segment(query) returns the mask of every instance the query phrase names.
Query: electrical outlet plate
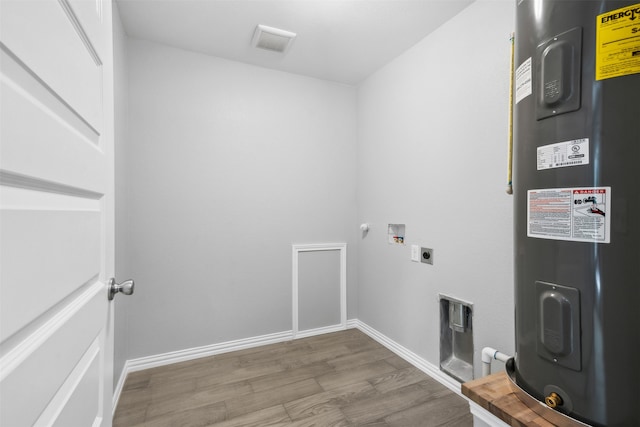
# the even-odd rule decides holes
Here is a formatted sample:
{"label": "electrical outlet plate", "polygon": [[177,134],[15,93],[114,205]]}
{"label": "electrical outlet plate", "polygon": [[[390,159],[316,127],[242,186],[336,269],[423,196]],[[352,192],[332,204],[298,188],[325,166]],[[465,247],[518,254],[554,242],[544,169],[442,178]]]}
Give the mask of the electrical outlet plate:
{"label": "electrical outlet plate", "polygon": [[420,249],[420,255],[421,253],[420,259],[422,263],[433,265],[434,251],[433,249],[429,248],[424,248],[424,247]]}

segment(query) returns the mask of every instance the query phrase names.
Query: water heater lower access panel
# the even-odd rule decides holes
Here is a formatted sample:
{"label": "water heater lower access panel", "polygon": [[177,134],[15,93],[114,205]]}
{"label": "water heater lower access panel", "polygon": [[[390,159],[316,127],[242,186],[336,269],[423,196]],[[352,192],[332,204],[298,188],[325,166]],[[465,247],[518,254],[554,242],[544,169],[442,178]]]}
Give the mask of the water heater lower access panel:
{"label": "water heater lower access panel", "polygon": [[538,355],[561,366],[577,371],[581,369],[580,331],[580,305],[579,290],[575,288],[537,281],[536,286],[536,301],[538,305],[536,324],[537,328],[537,340],[536,347]]}

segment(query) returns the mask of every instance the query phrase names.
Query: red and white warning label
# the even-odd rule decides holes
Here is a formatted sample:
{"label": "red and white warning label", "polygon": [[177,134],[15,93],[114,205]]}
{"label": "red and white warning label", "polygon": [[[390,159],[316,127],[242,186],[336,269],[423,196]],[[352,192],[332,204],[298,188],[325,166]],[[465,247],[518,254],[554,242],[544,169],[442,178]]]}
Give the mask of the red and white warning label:
{"label": "red and white warning label", "polygon": [[611,187],[600,187],[596,188],[578,188],[544,189],[528,190],[527,220],[528,224],[527,233],[528,237],[559,240],[586,242],[610,243],[611,193]]}

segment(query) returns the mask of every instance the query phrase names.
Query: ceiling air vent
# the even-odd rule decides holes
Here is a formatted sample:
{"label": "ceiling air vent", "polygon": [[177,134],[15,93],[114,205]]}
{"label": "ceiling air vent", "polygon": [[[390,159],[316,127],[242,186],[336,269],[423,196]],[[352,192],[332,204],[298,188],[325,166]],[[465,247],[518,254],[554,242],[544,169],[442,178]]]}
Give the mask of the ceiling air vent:
{"label": "ceiling air vent", "polygon": [[291,32],[263,25],[258,25],[253,36],[252,45],[257,48],[283,53],[287,51],[297,34]]}

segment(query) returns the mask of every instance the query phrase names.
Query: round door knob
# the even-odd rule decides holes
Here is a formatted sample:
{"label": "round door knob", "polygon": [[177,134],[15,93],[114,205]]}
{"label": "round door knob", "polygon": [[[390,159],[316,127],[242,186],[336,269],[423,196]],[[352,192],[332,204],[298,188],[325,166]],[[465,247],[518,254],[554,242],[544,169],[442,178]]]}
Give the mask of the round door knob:
{"label": "round door knob", "polygon": [[115,278],[111,278],[108,283],[108,299],[113,301],[114,296],[118,293],[122,293],[125,295],[129,295],[133,294],[135,285],[134,280],[128,280],[120,284],[116,283]]}

